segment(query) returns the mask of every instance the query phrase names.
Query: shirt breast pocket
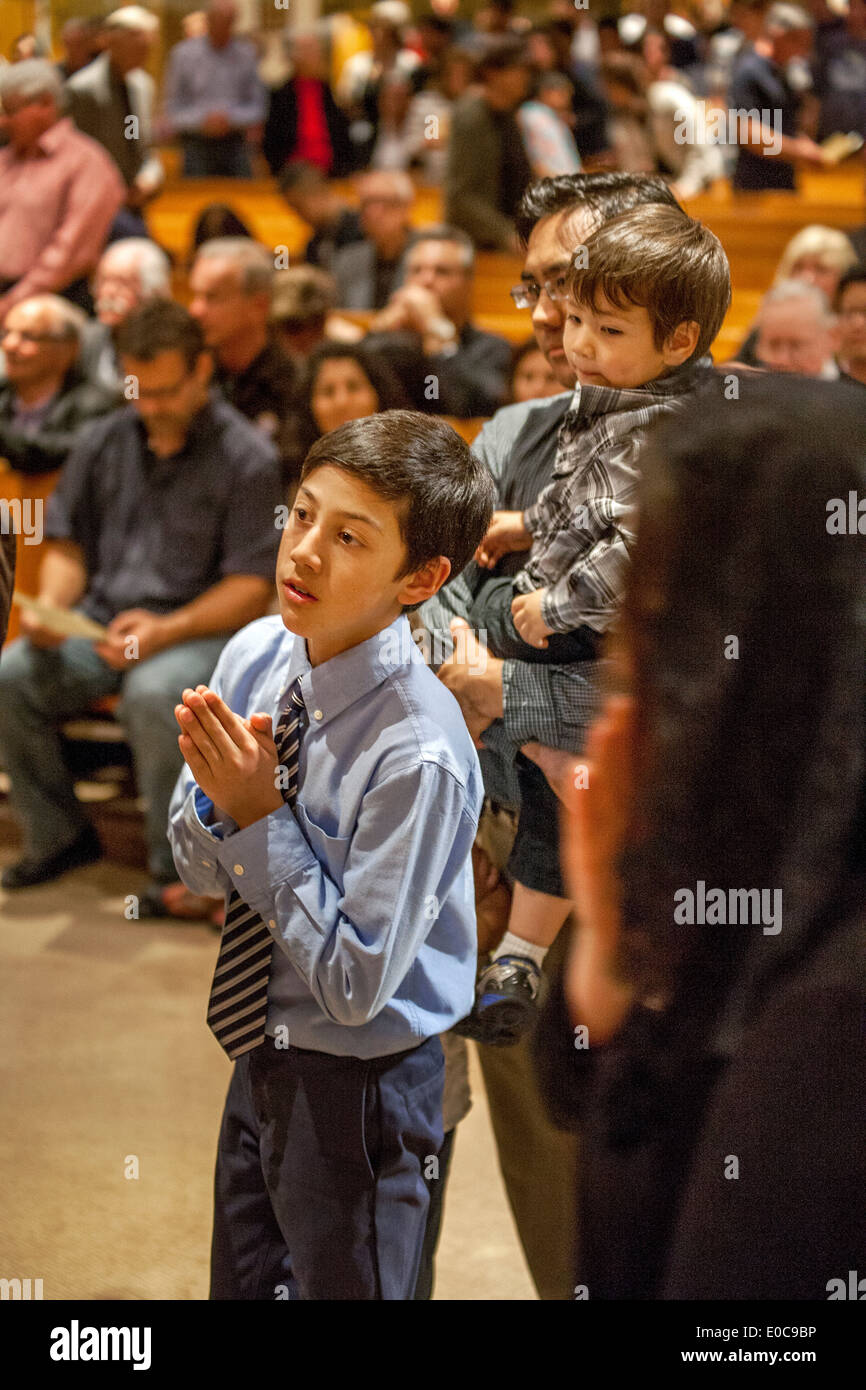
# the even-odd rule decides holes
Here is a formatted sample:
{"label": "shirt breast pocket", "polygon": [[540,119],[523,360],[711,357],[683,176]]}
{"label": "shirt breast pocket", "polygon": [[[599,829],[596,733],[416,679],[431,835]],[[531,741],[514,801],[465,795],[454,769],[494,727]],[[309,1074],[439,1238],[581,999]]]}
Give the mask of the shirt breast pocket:
{"label": "shirt breast pocket", "polygon": [[295,811],[298,824],[313,853],[331,878],[342,889],[344,872],[352,837],[329,833],[325,828],[314,822],[300,804],[296,804]]}

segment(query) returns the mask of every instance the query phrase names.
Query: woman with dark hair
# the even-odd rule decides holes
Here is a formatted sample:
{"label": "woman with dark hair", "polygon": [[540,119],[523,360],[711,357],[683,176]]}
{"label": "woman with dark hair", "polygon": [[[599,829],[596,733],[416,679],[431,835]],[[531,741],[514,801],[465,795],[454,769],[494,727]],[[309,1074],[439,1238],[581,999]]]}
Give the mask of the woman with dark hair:
{"label": "woman with dark hair", "polygon": [[400,382],[390,368],[361,344],[323,343],[310,354],[297,387],[293,437],[287,447],[286,466],[299,479],[301,466],[310,446],[322,435],[349,421],[388,410],[409,408],[408,398]]}
{"label": "woman with dark hair", "polygon": [[560,394],[563,390],[544,354],[533,337],[513,348],[509,376],[508,403],[518,403]]}
{"label": "woman with dark hair", "polygon": [[575,817],[565,843],[580,924],[565,984],[571,1019],[552,1000],[540,1043],[555,1041],[543,1063],[562,1115],[565,1082],[582,1135],[579,1283],[591,1299],[827,1299],[853,1269],[866,1270],[866,857],[863,852],[866,769],[866,536],[858,531],[857,497],[866,497],[866,411],[854,387],[743,375],[737,400],[725,400],[721,373],[686,430],[658,432],[644,455],[637,544],[617,663],[633,693],[610,698],[588,741],[583,776],[562,795]]}
{"label": "woman with dark hair", "polygon": [[201,245],[210,240],[232,237],[244,237],[253,238],[253,233],[238,215],[229,205],[215,203],[206,206],[198,216],[193,230],[188,264],[191,265]]}

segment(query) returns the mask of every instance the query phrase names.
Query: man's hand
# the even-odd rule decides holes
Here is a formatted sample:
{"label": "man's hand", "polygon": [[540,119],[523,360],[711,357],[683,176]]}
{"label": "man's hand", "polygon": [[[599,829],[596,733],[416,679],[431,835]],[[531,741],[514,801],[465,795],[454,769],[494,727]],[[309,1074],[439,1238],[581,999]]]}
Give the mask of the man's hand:
{"label": "man's hand", "polygon": [[41,624],[36,614],[31,611],[21,608],[20,612],[19,625],[21,635],[25,637],[35,646],[42,649],[50,649],[59,647],[66,640],[64,636],[55,632]]}
{"label": "man's hand", "polygon": [[227,114],[219,109],[211,112],[203,119],[201,127],[202,133],[209,136],[221,137],[227,135],[231,129],[231,123]]}
{"label": "man's hand", "polygon": [[196,690],[184,689],[182,704],[175,706],[175,716],[182,731],[178,739],[180,750],[198,785],[207,797],[229,815],[242,829],[284,805],[282,793],[277,784],[278,759],[269,715],[257,713],[244,720],[231,711],[219,695],[201,684]]}
{"label": "man's hand", "polygon": [[386,306],[371,321],[369,331],[412,331],[425,338],[434,333],[435,325],[445,318],[439,299],[433,292],[418,285],[405,285],[394,291],[390,297]]}
{"label": "man's hand", "polygon": [[796,137],[794,154],[797,159],[806,164],[816,167],[825,167],[831,162],[826,153],[821,146],[807,136]]}
{"label": "man's hand", "polygon": [[453,618],[450,627],[455,645],[453,654],[439,669],[438,676],[458,701],[472,739],[476,747],[482,746],[481,737],[493,720],[503,715],[502,669],[503,662],[489,653],[486,647],[463,619]]}
{"label": "man's hand", "polygon": [[511,610],[515,626],[522,639],[530,645],[541,649],[549,647],[548,638],[553,631],[545,622],[542,616],[542,603],[547,590],[543,588],[528,594],[518,594],[512,601]]}
{"label": "man's hand", "polygon": [[108,637],[104,642],[94,643],[94,650],[112,669],[126,671],[133,662],[144,660],[171,645],[168,624],[166,618],[143,609],[134,609],[121,612],[108,624]]}
{"label": "man's hand", "polygon": [[510,552],[529,550],[532,544],[532,535],[524,525],[522,512],[514,511],[495,511],[488,530],[478,548],[474,557],[479,566],[490,569],[494,567],[502,555]]}

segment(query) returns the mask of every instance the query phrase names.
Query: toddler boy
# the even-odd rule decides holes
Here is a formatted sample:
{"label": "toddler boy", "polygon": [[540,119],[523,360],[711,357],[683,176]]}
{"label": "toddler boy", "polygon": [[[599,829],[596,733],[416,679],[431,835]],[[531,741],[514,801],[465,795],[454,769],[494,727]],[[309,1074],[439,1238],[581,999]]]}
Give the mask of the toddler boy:
{"label": "toddler boy", "polygon": [[[566,307],[564,350],[578,378],[573,403],[562,423],[553,478],[534,506],[523,512],[496,512],[472,565],[455,588],[427,604],[421,616],[429,629],[439,627],[457,612],[485,634],[488,648],[498,658],[561,663],[595,658],[622,599],[632,537],[629,518],[638,480],[640,451],[647,428],[663,413],[686,410],[711,369],[705,356],[730,305],[730,269],[718,238],[675,206],[641,205],[610,220],[593,232],[561,285]],[[508,865],[514,884],[508,928],[490,963],[479,973],[474,1011],[455,1031],[488,1043],[514,1043],[534,1018],[544,956],[570,912],[558,865],[558,805],[552,791],[533,765],[519,755],[515,765],[522,796],[517,835]],[[484,577],[504,553],[529,549],[527,564],[514,578]],[[506,759],[516,756],[495,725],[484,741]],[[453,608],[454,595],[465,597],[466,611]]]}

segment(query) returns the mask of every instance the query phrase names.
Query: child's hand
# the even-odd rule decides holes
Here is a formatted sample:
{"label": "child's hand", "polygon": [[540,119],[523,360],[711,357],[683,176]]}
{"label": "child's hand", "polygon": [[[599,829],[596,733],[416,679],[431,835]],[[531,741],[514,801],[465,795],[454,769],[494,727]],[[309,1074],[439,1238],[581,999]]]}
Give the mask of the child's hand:
{"label": "child's hand", "polygon": [[522,511],[496,511],[493,515],[488,531],[476,551],[475,560],[483,568],[493,568],[503,554],[531,549],[533,535],[525,528]]}
{"label": "child's hand", "polygon": [[270,716],[256,713],[245,720],[236,715],[217,694],[201,684],[196,690],[184,689],[181,705],[175,706],[175,716],[182,731],[177,741],[183,756],[202,791],[243,828],[283,806],[283,797],[276,780],[277,750],[272,736]]}
{"label": "child's hand", "polygon": [[521,638],[530,645],[542,649],[549,646],[547,638],[554,632],[544,621],[542,615],[542,602],[547,590],[540,589],[528,594],[519,594],[512,601],[511,610],[515,626]]}

